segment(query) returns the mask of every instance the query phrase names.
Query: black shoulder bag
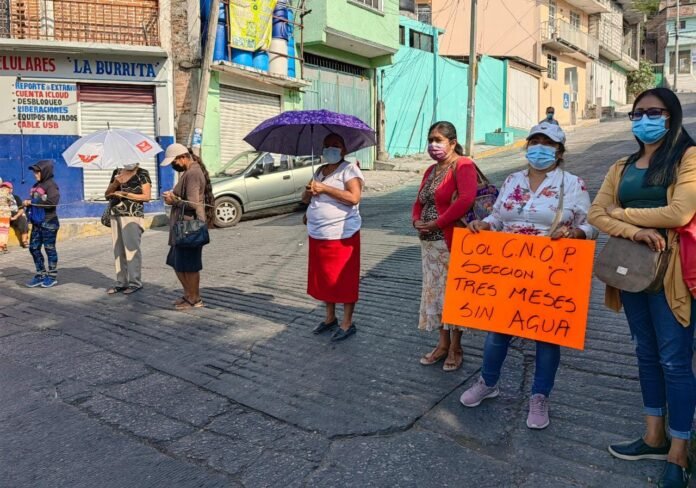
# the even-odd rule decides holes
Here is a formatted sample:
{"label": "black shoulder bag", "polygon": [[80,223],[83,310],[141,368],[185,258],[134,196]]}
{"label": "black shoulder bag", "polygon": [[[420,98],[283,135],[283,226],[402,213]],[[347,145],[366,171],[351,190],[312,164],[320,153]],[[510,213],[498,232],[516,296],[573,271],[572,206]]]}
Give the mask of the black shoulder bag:
{"label": "black shoulder bag", "polygon": [[[181,211],[178,219],[173,226],[175,246],[185,248],[194,248],[204,246],[210,242],[208,227],[205,221],[200,220],[196,218],[189,220],[184,219],[187,202],[184,201],[184,206]],[[185,192],[183,200],[187,200]]]}

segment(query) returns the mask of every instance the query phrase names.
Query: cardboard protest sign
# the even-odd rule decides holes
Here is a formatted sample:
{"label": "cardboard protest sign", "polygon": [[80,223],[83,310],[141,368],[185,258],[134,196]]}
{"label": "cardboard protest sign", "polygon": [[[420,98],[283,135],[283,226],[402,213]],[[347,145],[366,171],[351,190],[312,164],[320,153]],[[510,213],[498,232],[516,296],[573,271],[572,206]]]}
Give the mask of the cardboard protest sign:
{"label": "cardboard protest sign", "polygon": [[455,229],[449,267],[443,315],[443,322],[451,324],[512,335],[552,343],[571,348],[584,349],[584,344],[590,293],[595,242],[591,241],[568,239],[553,241],[547,237],[491,232],[472,233],[465,229]]}

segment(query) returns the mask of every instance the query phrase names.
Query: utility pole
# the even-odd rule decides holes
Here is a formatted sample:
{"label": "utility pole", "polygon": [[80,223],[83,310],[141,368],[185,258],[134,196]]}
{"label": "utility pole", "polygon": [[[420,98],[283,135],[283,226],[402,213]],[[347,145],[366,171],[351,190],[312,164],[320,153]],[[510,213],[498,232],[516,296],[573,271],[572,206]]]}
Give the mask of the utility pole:
{"label": "utility pole", "polygon": [[674,58],[675,64],[673,76],[673,91],[677,93],[677,82],[679,67],[679,38],[680,16],[680,0],[676,0],[676,9],[675,32],[675,43]]}
{"label": "utility pole", "polygon": [[467,119],[467,125],[465,155],[473,158],[474,134],[475,99],[477,66],[476,40],[477,6],[477,0],[471,0],[471,13],[470,36],[469,61],[468,86]]}
{"label": "utility pole", "polygon": [[220,4],[220,0],[212,0],[209,12],[205,47],[202,62],[198,96],[191,144],[194,154],[200,156],[202,140],[202,133],[204,124],[211,73],[210,68],[212,63],[218,20]]}

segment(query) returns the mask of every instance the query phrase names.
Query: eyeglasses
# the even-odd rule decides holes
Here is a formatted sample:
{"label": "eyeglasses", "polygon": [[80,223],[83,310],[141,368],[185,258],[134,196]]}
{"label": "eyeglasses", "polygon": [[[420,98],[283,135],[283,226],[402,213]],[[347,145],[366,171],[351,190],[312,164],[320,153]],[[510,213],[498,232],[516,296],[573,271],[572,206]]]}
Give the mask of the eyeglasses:
{"label": "eyeglasses", "polygon": [[648,119],[655,120],[660,118],[664,114],[669,116],[669,112],[665,109],[659,108],[650,108],[646,110],[640,109],[633,111],[628,114],[630,121],[637,121],[642,119],[644,115],[648,115]]}

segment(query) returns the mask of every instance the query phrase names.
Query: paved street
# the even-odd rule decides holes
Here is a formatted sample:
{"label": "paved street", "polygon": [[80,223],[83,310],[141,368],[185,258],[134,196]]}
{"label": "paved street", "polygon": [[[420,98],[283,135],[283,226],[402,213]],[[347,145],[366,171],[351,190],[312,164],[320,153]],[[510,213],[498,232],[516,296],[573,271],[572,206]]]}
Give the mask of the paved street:
{"label": "paved street", "polygon": [[[143,241],[145,290],[131,297],[105,295],[113,279],[110,238],[100,237],[61,243],[60,287],[30,290],[20,286],[32,275],[30,254],[18,249],[0,260],[0,487],[480,487],[650,487],[661,468],[658,462],[627,463],[611,458],[606,444],[642,433],[641,403],[635,360],[625,319],[603,308],[602,286],[594,282],[586,351],[564,350],[551,405],[551,426],[544,431],[530,431],[524,426],[535,357],[530,343],[516,341],[503,370],[501,396],[475,409],[464,409],[458,401],[464,387],[478,375],[484,333],[469,330],[464,333],[465,362],[461,371],[445,374],[437,367],[424,368],[417,360],[434,345],[437,336],[416,330],[420,291],[420,248],[410,224],[410,206],[417,188],[411,183],[388,193],[369,193],[361,207],[364,218],[361,297],[356,316],[358,335],[343,344],[330,345],[327,336],[315,337],[310,330],[323,317],[322,308],[305,294],[306,237],[299,213],[246,221],[231,230],[216,230],[204,252],[203,295],[208,307],[188,313],[171,311],[171,301],[180,295],[174,273],[164,265],[168,234],[159,228],[147,232]],[[567,169],[584,177],[594,195],[610,163],[635,148],[626,119],[570,133]],[[497,181],[523,163],[521,153],[482,161],[481,167]],[[696,98],[690,98],[690,115],[696,115]],[[689,119],[693,134],[696,119]]]}

